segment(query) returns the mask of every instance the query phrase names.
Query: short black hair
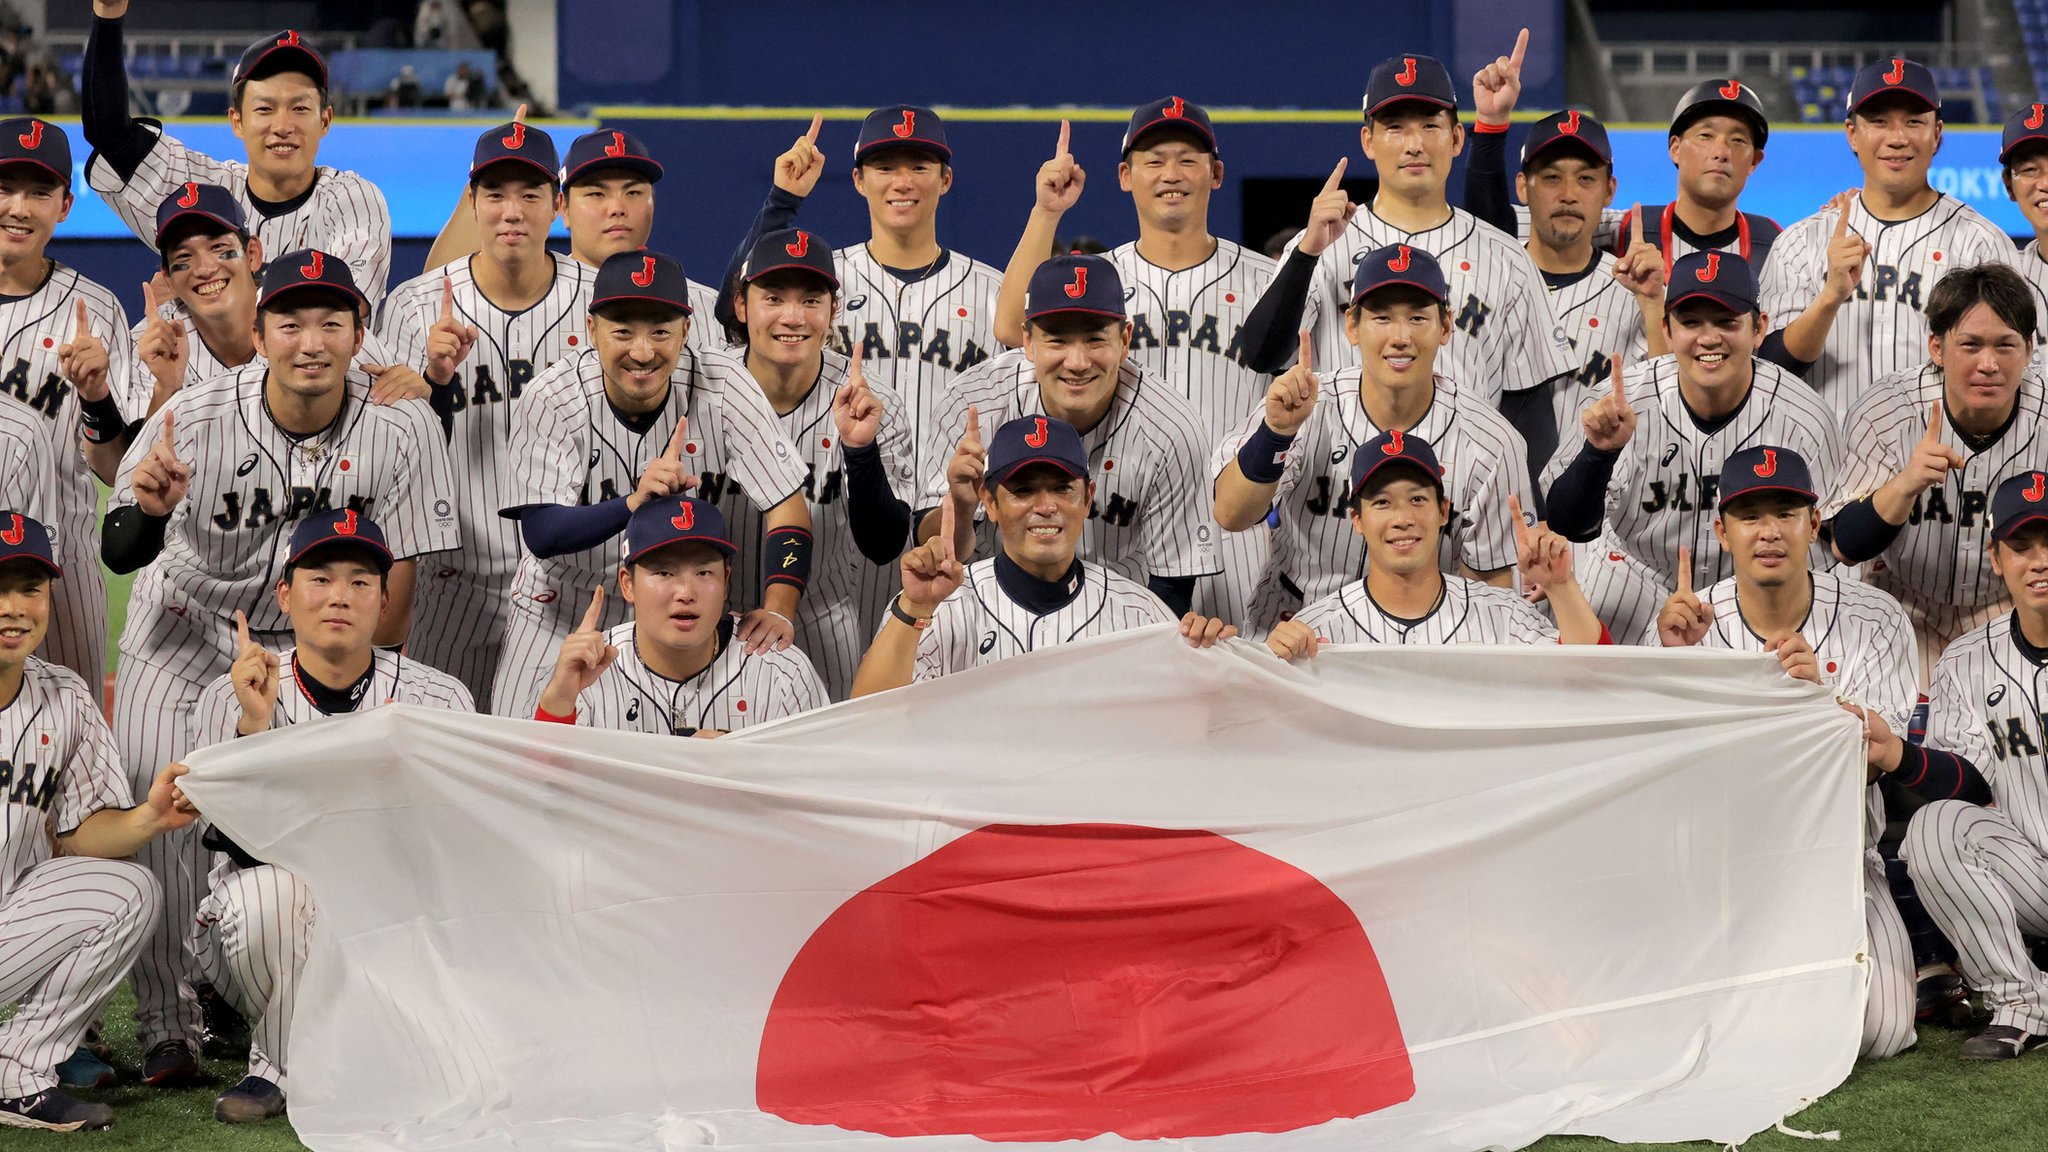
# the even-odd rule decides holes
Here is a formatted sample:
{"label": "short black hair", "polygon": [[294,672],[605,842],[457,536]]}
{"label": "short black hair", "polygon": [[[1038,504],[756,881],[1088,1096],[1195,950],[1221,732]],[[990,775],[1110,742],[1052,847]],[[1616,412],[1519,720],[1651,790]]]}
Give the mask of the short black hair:
{"label": "short black hair", "polygon": [[309,306],[327,306],[336,311],[344,311],[350,315],[357,329],[362,329],[365,325],[359,302],[342,291],[299,288],[280,304],[276,303],[269,306],[259,306],[256,318],[257,332],[265,331],[265,316],[281,314],[309,304],[305,302],[310,298],[316,302]]}
{"label": "short black hair", "polygon": [[1064,311],[1046,314],[1026,321],[1026,327],[1057,335],[1086,334],[1113,327],[1119,328],[1131,323],[1128,317],[1113,317],[1092,312]]}
{"label": "short black hair", "polygon": [[246,251],[251,234],[245,229],[226,229],[203,217],[188,217],[187,219],[174,222],[170,230],[160,240],[160,264],[167,271],[175,247],[192,236],[201,235],[214,237],[232,235]]}
{"label": "short black hair", "polygon": [[1404,460],[1390,462],[1377,468],[1353,494],[1354,507],[1376,494],[1395,481],[1405,479],[1422,483],[1435,489],[1440,500],[1448,502],[1448,495],[1440,477],[1432,476],[1422,465]]}
{"label": "short black hair", "polygon": [[1943,339],[1972,307],[1980,303],[1987,305],[2002,321],[2030,341],[2036,339],[2039,317],[2032,289],[2019,272],[2004,263],[1989,262],[1979,265],[1958,269],[1937,281],[1929,294],[1925,311],[1931,334]]}
{"label": "short black hair", "polygon": [[950,171],[950,161],[928,148],[910,144],[901,144],[872,150],[858,160],[856,170],[875,164],[887,158],[904,156],[913,154],[936,162],[940,165],[942,172]]}
{"label": "short black hair", "polygon": [[791,267],[775,269],[745,283],[744,287],[759,287],[776,290],[801,290],[814,287],[824,289],[836,300],[839,290],[817,273],[800,268]]}

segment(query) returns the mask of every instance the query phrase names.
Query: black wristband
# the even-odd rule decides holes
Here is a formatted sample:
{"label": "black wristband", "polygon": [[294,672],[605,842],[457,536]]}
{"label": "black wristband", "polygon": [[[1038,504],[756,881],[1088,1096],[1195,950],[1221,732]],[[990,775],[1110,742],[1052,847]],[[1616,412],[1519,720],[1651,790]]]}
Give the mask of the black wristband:
{"label": "black wristband", "polygon": [[1277,483],[1284,475],[1286,454],[1296,437],[1292,435],[1281,436],[1262,421],[1239,450],[1236,457],[1241,471],[1247,479],[1259,484]]}
{"label": "black wristband", "polygon": [[126,434],[128,426],[111,394],[98,400],[81,400],[80,405],[82,432],[85,439],[94,444],[103,444],[117,441]]}
{"label": "black wristband", "polygon": [[792,585],[801,592],[806,586],[811,565],[812,536],[808,530],[794,527],[781,527],[768,532],[762,546],[763,564],[765,573],[764,590],[778,583]]}

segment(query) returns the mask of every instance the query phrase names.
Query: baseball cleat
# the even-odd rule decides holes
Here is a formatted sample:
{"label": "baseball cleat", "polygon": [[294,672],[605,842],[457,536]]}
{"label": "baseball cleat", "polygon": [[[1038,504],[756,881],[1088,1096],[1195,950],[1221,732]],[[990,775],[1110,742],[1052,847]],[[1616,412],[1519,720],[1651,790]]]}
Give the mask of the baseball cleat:
{"label": "baseball cleat", "polygon": [[81,1046],[75,1050],[72,1056],[56,1065],[54,1070],[62,1086],[71,1088],[96,1089],[111,1087],[118,1081],[116,1070],[86,1047]]}
{"label": "baseball cleat", "polygon": [[115,1114],[107,1105],[79,1100],[54,1087],[33,1096],[0,1100],[0,1126],[59,1131],[97,1130],[111,1127]]}
{"label": "baseball cleat", "polygon": [[248,1021],[209,984],[195,984],[194,988],[201,1009],[203,1021],[201,1052],[206,1058],[242,1062],[248,1058],[251,1037]]}
{"label": "baseball cleat", "polygon": [[196,1082],[199,1072],[198,1064],[189,1047],[182,1041],[173,1039],[162,1041],[151,1047],[144,1056],[141,1078],[144,1083],[156,1087],[181,1087]]}
{"label": "baseball cleat", "polygon": [[217,1098],[214,1111],[217,1120],[226,1123],[256,1123],[281,1115],[285,1110],[285,1097],[278,1085],[254,1075],[248,1076]]}
{"label": "baseball cleat", "polygon": [[1967,1061],[2000,1061],[2014,1059],[2033,1049],[2048,1043],[2048,1035],[2034,1034],[2013,1026],[1992,1025],[1974,1037],[1964,1042],[1959,1053],[1959,1059]]}

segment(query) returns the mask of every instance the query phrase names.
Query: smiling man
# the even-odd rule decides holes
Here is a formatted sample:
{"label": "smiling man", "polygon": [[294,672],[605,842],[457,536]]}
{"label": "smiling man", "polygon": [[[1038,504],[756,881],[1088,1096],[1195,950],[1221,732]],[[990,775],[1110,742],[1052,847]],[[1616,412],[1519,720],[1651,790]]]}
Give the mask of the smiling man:
{"label": "smiling man", "polygon": [[349,264],[356,283],[373,305],[384,293],[391,266],[390,216],[381,190],[357,174],[317,165],[317,152],[333,120],[325,61],[292,30],[266,36],[246,48],[233,71],[228,124],[247,149],[247,162],[215,159],[190,149],[157,126],[131,119],[122,30],[130,0],[96,0],[82,68],[81,107],[84,135],[96,152],[87,165],[87,179],[144,244],[155,244],[155,212],[163,200],[188,182],[218,184],[234,193],[269,252],[318,249]]}
{"label": "smiling man", "polygon": [[[2035,236],[2025,245],[2016,263],[2021,273],[2035,290],[2037,308],[2048,301],[2048,254],[2043,254],[2042,239],[2048,235],[2048,104],[2032,104],[2013,114],[2004,125],[1999,158],[2003,185]],[[2042,347],[2036,344],[2036,359],[2041,359]]]}

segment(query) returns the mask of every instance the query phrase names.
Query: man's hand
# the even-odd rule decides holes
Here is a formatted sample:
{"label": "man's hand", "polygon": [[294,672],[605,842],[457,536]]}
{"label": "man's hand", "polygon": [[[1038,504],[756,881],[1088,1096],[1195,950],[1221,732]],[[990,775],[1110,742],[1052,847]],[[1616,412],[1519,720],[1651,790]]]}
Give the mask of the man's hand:
{"label": "man's hand", "polygon": [[193,824],[198,818],[197,810],[176,781],[190,771],[185,764],[175,762],[168,765],[155,776],[140,807],[153,827],[152,834],[179,830]]}
{"label": "man's hand", "polygon": [[924,543],[906,552],[900,563],[902,582],[900,605],[905,612],[920,618],[931,617],[940,605],[964,583],[964,567],[959,563],[954,542],[956,514],[951,500],[941,505],[939,531]]}
{"label": "man's hand", "polygon": [[384,365],[365,363],[360,367],[373,378],[370,396],[372,403],[381,406],[390,406],[409,399],[429,400],[431,396],[431,389],[426,380],[417,372],[403,364]]}
{"label": "man's hand", "polygon": [[1665,268],[1661,252],[1644,238],[1641,204],[1632,205],[1630,236],[1627,249],[1617,261],[1612,272],[1613,278],[1638,299],[1639,304],[1646,306],[1653,305],[1660,309],[1665,298]]}
{"label": "man's hand", "polygon": [[1325,642],[1306,625],[1296,619],[1289,619],[1279,623],[1269,634],[1265,642],[1270,652],[1285,660],[1313,658]]}
{"label": "man's hand", "polygon": [[1861,236],[1849,229],[1849,210],[1861,191],[1852,189],[1839,194],[1832,202],[1839,214],[1827,251],[1825,278],[1821,293],[1826,300],[1838,305],[1851,299],[1862,277],[1864,264],[1872,250],[1871,245]]}
{"label": "man's hand", "polygon": [[1308,222],[1297,248],[1306,256],[1318,256],[1345,233],[1359,206],[1352,202],[1341,183],[1348,166],[1348,158],[1341,157],[1312,203]]}
{"label": "man's hand", "polygon": [[1858,717],[1864,728],[1866,772],[1866,783],[1873,782],[1879,775],[1894,772],[1899,768],[1903,751],[1903,742],[1880,713],[1852,701],[1844,701],[1839,705],[1847,712]]}
{"label": "man's hand", "polygon": [[1204,616],[1197,612],[1190,611],[1180,620],[1179,629],[1181,635],[1191,648],[1200,649],[1209,648],[1224,640],[1235,637],[1238,633],[1235,627],[1218,618]]}
{"label": "man's hand", "polygon": [[124,17],[129,5],[129,0],[94,0],[93,9],[96,17],[104,19],[120,19]]}
{"label": "man's hand", "polygon": [[1054,157],[1042,165],[1035,178],[1036,210],[1061,216],[1076,204],[1085,184],[1085,172],[1069,152],[1070,122],[1062,120]]}
{"label": "man's hand", "polygon": [[1679,549],[1677,590],[1664,604],[1657,619],[1660,642],[1665,647],[1693,646],[1703,639],[1714,616],[1713,606],[1700,600],[1694,592],[1692,585],[1692,560],[1690,546],[1681,545]]}
{"label": "man's hand", "polygon": [[167,408],[163,413],[163,426],[161,436],[134,469],[131,480],[136,505],[145,514],[154,517],[166,517],[187,495],[192,474],[189,466],[180,461],[175,450],[173,412]]}
{"label": "man's hand", "polygon": [[1532,525],[1528,524],[1517,495],[1510,493],[1509,506],[1517,545],[1518,565],[1525,582],[1546,589],[1560,589],[1574,581],[1571,544],[1561,536],[1549,530],[1546,523],[1539,521]]}
{"label": "man's hand", "polygon": [[787,649],[794,641],[794,622],[779,612],[764,608],[757,608],[743,614],[734,631],[734,639],[744,644],[749,654],[758,654],[770,650],[779,651]]}
{"label": "man's hand", "polygon": [[1271,431],[1280,436],[1294,436],[1309,418],[1316,401],[1319,382],[1313,368],[1313,342],[1310,332],[1300,331],[1297,361],[1287,372],[1275,378],[1266,395],[1264,422]]}
{"label": "man's hand", "polygon": [[681,417],[663,452],[643,469],[635,490],[625,498],[629,511],[636,511],[650,500],[659,500],[696,487],[700,478],[689,473],[681,460],[681,452],[687,430],[687,417]]}
{"label": "man's hand", "polygon": [[281,663],[276,654],[253,642],[245,613],[238,610],[235,615],[237,635],[237,655],[230,669],[230,681],[242,711],[236,730],[242,735],[253,735],[271,728],[279,692]]}
{"label": "man's hand", "polygon": [[986,471],[986,450],[981,440],[977,408],[971,405],[967,411],[965,428],[954,453],[948,463],[946,473],[949,495],[948,505],[971,509],[979,502],[981,483]]}
{"label": "man's hand", "polygon": [[1613,362],[1611,378],[1612,385],[1610,393],[1588,406],[1581,416],[1582,429],[1587,443],[1596,449],[1607,452],[1618,452],[1631,440],[1638,419],[1627,398],[1622,361],[1618,358]]}
{"label": "man's hand", "polygon": [[605,590],[601,585],[594,593],[590,604],[576,631],[564,639],[558,652],[555,670],[538,703],[541,709],[554,716],[567,716],[574,713],[578,696],[595,682],[618,658],[618,649],[609,643],[601,625]]}
{"label": "man's hand", "polygon": [[869,447],[878,437],[885,409],[865,380],[862,368],[862,345],[857,343],[853,347],[847,382],[839,387],[833,396],[832,411],[842,450]]}
{"label": "man's hand", "polygon": [[1473,79],[1473,100],[1478,123],[1496,127],[1507,125],[1521,89],[1521,74],[1529,38],[1529,29],[1522,28],[1510,55],[1498,57],[1476,73]]}
{"label": "man's hand", "polygon": [[1962,453],[1942,442],[1942,429],[1946,422],[1942,400],[1936,399],[1930,403],[1927,426],[1906,465],[1872,497],[1873,507],[1887,523],[1902,525],[1907,522],[1922,493],[1934,486],[1944,483],[1948,470],[1962,471],[1967,465]]}
{"label": "man's hand", "polygon": [[479,335],[475,327],[459,324],[455,316],[455,307],[451,276],[444,272],[444,290],[439,319],[429,331],[426,348],[427,362],[425,377],[436,387],[449,385],[457,367],[466,358]]}
{"label": "man's hand", "polygon": [[72,340],[59,348],[60,374],[77,392],[82,401],[103,401],[109,394],[109,374],[110,358],[106,344],[91,332],[88,321],[87,304],[80,297],[76,302],[76,329]]}
{"label": "man's hand", "polygon": [[185,326],[181,320],[162,316],[159,311],[160,298],[152,281],[145,281],[142,286],[145,304],[145,327],[136,345],[139,357],[154,378],[156,394],[165,396],[178,390],[184,383],[189,360],[189,348]]}
{"label": "man's hand", "polygon": [[823,114],[815,115],[808,131],[796,139],[789,149],[780,155],[775,162],[773,181],[776,188],[799,197],[809,197],[824,170],[825,162],[822,151],[817,144],[817,138],[822,126]]}
{"label": "man's hand", "polygon": [[1816,655],[1809,642],[1798,631],[1768,640],[1765,646],[1766,651],[1775,653],[1787,675],[1793,678],[1806,680],[1817,685],[1823,684],[1819,673]]}

